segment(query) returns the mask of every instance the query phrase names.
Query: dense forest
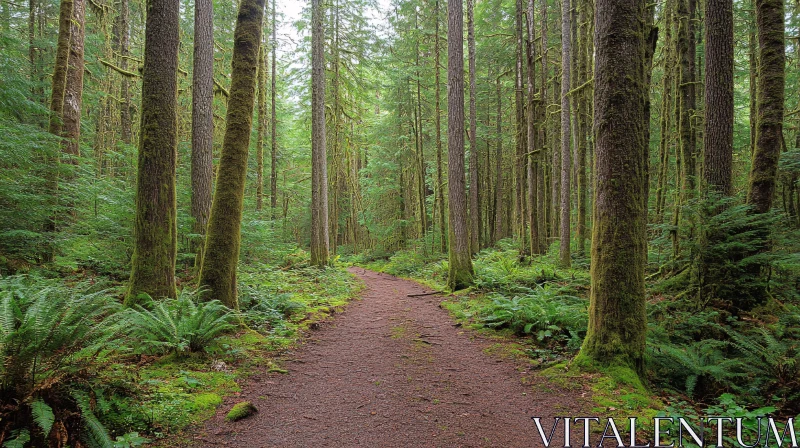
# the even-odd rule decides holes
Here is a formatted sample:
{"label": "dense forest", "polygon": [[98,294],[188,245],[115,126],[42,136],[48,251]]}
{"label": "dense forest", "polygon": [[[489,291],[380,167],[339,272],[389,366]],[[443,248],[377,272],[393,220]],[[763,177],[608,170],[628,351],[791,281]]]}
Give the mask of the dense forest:
{"label": "dense forest", "polygon": [[589,384],[597,408],[621,415],[800,415],[800,3],[767,0],[313,0],[307,5],[264,0],[0,0],[0,446],[129,447],[178,441],[215,414],[254,374],[286,374],[277,357],[345,308],[363,286],[352,266],[417,280],[439,294],[456,325],[509,342],[514,357],[553,382]]}

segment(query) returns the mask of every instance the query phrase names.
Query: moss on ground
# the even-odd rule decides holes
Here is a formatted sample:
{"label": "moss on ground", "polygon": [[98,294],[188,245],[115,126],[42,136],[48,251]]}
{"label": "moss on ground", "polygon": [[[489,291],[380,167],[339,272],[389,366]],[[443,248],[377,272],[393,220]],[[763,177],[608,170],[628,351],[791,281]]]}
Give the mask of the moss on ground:
{"label": "moss on ground", "polygon": [[225,419],[229,422],[234,422],[251,416],[258,412],[256,407],[250,401],[246,401],[235,404],[232,408],[227,414]]}

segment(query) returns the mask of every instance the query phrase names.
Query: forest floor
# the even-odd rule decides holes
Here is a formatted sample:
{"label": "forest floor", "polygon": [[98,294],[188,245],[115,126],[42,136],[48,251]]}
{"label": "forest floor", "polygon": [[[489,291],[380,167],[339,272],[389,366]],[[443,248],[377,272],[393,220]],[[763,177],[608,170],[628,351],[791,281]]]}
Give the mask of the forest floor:
{"label": "forest floor", "polygon": [[[413,282],[359,268],[349,270],[365,283],[362,299],[354,301],[333,319],[321,325],[305,343],[282,357],[284,373],[277,372],[254,375],[243,385],[241,395],[227,397],[217,413],[194,437],[195,446],[278,447],[470,447],[474,446],[513,447],[542,446],[532,416],[542,417],[545,431],[549,432],[553,416],[584,415],[592,408],[590,387],[573,384],[561,388],[531,369],[530,363],[517,358],[497,355],[496,345],[502,341],[460,327],[440,305],[443,297],[436,295],[408,296],[429,293],[430,289]],[[243,400],[252,401],[259,411],[255,416],[233,423],[225,422],[225,416],[232,405]]]}

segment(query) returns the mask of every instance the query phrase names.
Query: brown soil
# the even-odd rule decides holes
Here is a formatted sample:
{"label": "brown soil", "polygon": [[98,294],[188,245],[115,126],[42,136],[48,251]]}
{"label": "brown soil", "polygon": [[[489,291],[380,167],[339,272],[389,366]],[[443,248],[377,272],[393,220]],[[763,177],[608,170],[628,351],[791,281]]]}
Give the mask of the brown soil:
{"label": "brown soil", "polygon": [[[552,423],[551,416],[579,416],[589,403],[578,390],[561,390],[528,370],[523,361],[489,356],[483,351],[494,343],[470,331],[457,327],[446,311],[440,308],[441,296],[407,297],[431,291],[416,283],[353,267],[352,272],[362,279],[366,287],[362,299],[349,304],[345,311],[313,333],[306,343],[287,356],[284,366],[289,374],[267,373],[251,378],[240,396],[228,398],[215,416],[194,440],[201,446],[282,447],[520,447],[542,446],[531,416],[544,417],[546,433]],[[235,423],[226,423],[223,418],[234,402],[251,400],[260,411],[254,416]]]}

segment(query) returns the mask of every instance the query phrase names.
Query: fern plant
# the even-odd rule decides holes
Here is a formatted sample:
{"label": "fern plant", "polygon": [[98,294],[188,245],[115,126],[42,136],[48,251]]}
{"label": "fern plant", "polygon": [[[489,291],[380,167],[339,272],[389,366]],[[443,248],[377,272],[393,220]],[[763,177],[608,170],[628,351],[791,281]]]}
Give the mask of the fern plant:
{"label": "fern plant", "polygon": [[763,328],[755,328],[752,333],[745,334],[729,329],[728,333],[733,342],[733,346],[744,355],[745,362],[745,370],[753,382],[755,386],[761,388],[765,395],[782,397],[784,402],[792,402],[796,405],[800,405],[800,342],[793,339],[780,339]]}
{"label": "fern plant", "polygon": [[510,299],[499,294],[495,295],[491,304],[483,310],[481,320],[484,326],[492,328],[508,328],[520,335],[535,335],[539,341],[561,335],[571,335],[576,333],[585,332],[588,322],[588,318],[584,301],[575,297],[557,294],[553,289],[540,287],[535,294],[514,297]]}
{"label": "fern plant", "polygon": [[713,339],[707,339],[684,346],[677,346],[670,344],[664,344],[649,348],[655,368],[660,370],[663,375],[678,383],[682,382],[683,389],[689,396],[697,396],[720,392],[716,389],[727,390],[739,379],[745,376],[742,372],[743,364],[741,360],[727,356],[726,350],[729,343]]}
{"label": "fern plant", "polygon": [[[89,285],[81,284],[68,288],[55,282],[28,277],[19,276],[0,279],[0,398],[0,421],[15,422],[0,429],[0,440],[7,440],[4,446],[23,446],[29,441],[39,444],[57,424],[61,428],[74,428],[79,420],[88,416],[71,396],[78,391],[87,389],[99,366],[115,351],[122,348],[118,315],[119,305],[103,291],[94,291]],[[69,437],[80,437],[79,430]]]}
{"label": "fern plant", "polygon": [[197,302],[191,292],[185,291],[176,299],[168,299],[160,301],[151,301],[148,308],[139,305],[125,312],[125,317],[131,338],[137,342],[137,352],[149,354],[161,354],[174,353],[180,355],[191,352],[199,352],[220,335],[236,327],[236,314],[218,301]]}

